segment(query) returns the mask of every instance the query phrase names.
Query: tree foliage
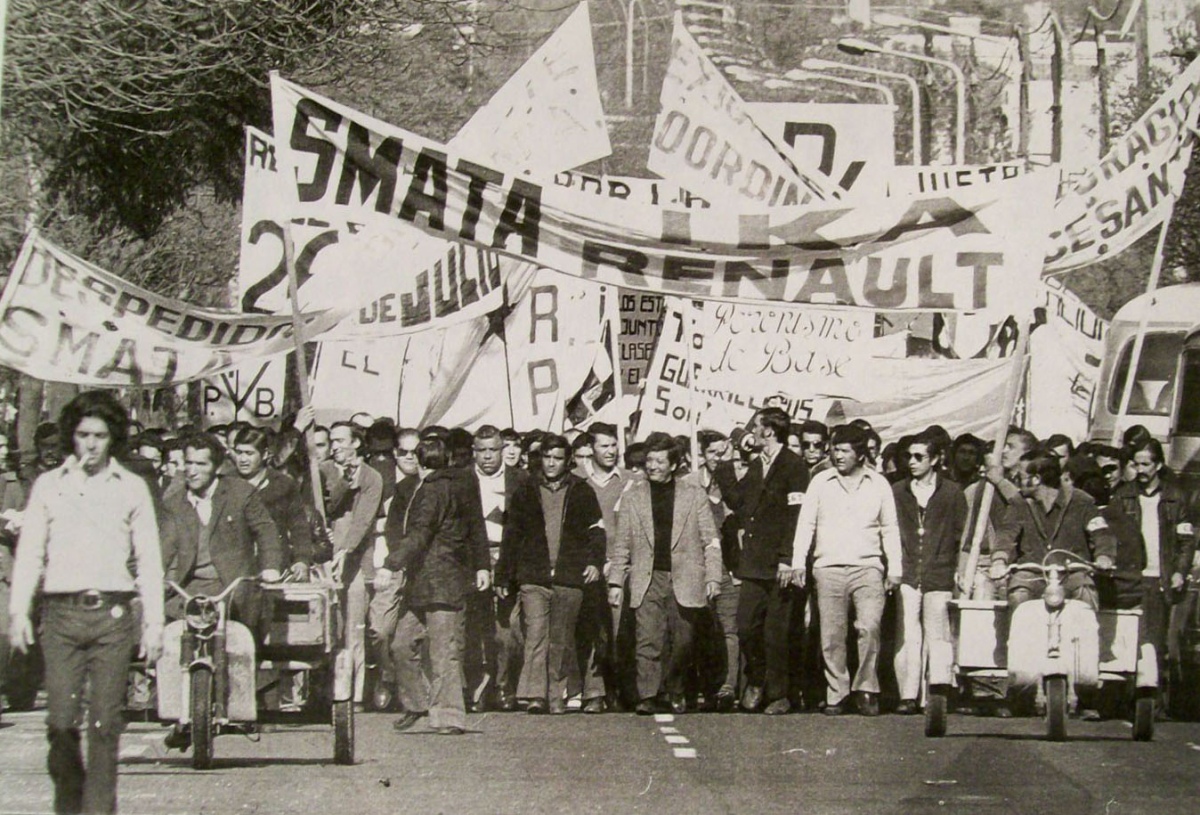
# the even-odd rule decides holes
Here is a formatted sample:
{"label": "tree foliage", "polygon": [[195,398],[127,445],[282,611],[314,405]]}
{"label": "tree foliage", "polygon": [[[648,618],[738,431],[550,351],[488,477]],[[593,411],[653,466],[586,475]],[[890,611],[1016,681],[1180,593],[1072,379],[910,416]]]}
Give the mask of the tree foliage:
{"label": "tree foliage", "polygon": [[241,154],[244,124],[265,125],[269,119],[268,74],[273,69],[311,85],[328,84],[376,63],[398,36],[419,26],[446,29],[477,40],[482,29],[473,6],[460,0],[54,0],[11,0],[4,83],[5,134],[9,153],[24,154],[47,207],[69,202],[70,209],[108,231],[119,228],[147,238],[198,189],[209,189],[218,200],[237,200],[241,187]]}

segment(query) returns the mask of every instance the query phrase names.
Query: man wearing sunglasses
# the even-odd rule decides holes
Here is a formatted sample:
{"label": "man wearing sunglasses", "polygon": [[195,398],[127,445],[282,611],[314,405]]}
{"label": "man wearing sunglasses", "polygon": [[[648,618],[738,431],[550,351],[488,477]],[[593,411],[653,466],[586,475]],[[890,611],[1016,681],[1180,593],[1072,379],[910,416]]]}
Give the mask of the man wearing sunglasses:
{"label": "man wearing sunglasses", "polygon": [[893,486],[902,548],[903,576],[897,596],[895,668],[901,699],[896,712],[903,715],[916,714],[921,686],[923,655],[931,641],[950,641],[948,604],[952,594],[958,547],[966,521],[967,505],[960,486],[939,474],[944,455],[941,438],[926,430],[910,442],[906,452],[909,477]]}
{"label": "man wearing sunglasses", "polygon": [[[376,709],[387,709],[394,693],[406,711],[423,710],[428,706],[428,688],[421,686],[420,655],[419,646],[414,660],[411,654],[398,652],[402,642],[415,642],[413,637],[402,638],[396,628],[403,616],[403,587],[391,579],[388,571],[380,569],[375,573],[374,592],[369,605],[369,631],[375,653],[380,662],[380,673],[373,700]],[[395,484],[388,495],[384,533],[385,541],[397,541],[402,537],[405,517],[420,479],[416,453],[420,440],[419,432],[411,427],[396,431],[397,439],[394,454],[395,464],[392,469]],[[405,666],[398,665],[397,659],[405,659]]]}
{"label": "man wearing sunglasses", "polygon": [[828,428],[821,422],[813,420],[807,420],[801,425],[799,437],[800,443],[800,453],[809,471],[811,477],[832,466],[828,460],[827,453],[829,434]]}

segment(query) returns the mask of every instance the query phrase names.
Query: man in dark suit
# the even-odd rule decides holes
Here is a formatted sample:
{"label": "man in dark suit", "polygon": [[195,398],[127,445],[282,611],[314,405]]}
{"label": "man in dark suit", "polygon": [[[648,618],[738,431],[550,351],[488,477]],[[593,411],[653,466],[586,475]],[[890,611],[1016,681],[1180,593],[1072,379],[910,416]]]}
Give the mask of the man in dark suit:
{"label": "man in dark suit", "polygon": [[[254,487],[236,476],[217,476],[226,459],[224,448],[214,436],[202,432],[185,440],[185,489],[169,494],[164,500],[164,512],[161,519],[163,558],[166,576],[190,594],[217,595],[239,577],[251,578],[236,588],[230,606],[231,617],[247,625],[260,641],[259,620],[262,612],[260,593],[254,579],[280,581],[284,553],[276,525]],[[179,724],[166,738],[165,746],[185,750],[190,746],[190,731]],[[179,619],[183,610],[183,599],[173,595],[166,604],[167,619]]]}
{"label": "man in dark suit", "polygon": [[[219,440],[202,432],[185,441],[185,489],[165,498],[163,557],[167,579],[174,581],[190,594],[218,594],[239,577],[251,578],[235,591],[231,608],[234,617],[256,630],[260,609],[253,577],[275,582],[280,579],[283,565],[283,551],[276,525],[254,487],[237,477],[218,477],[217,473],[226,459]],[[182,607],[182,600],[175,596],[167,604],[168,617],[178,618]]]}
{"label": "man in dark suit", "polygon": [[[474,464],[465,474],[464,485],[476,530],[486,534],[492,570],[490,581],[494,585],[494,570],[502,549],[515,550],[523,548],[518,541],[544,533],[544,521],[536,485],[529,472],[503,464],[503,441],[498,428],[486,424],[476,432],[472,444]],[[494,597],[489,594],[471,594],[467,601],[467,650],[464,665],[473,710],[486,709],[492,695],[499,709],[509,711],[515,709],[517,685],[522,661],[523,639],[520,627],[518,596]]]}
{"label": "man in dark suit", "polygon": [[758,452],[750,463],[746,475],[726,492],[727,503],[735,513],[742,546],[734,576],[742,581],[737,614],[739,642],[746,666],[746,687],[741,704],[745,710],[755,712],[766,702],[765,714],[775,715],[789,713],[800,689],[790,687],[791,643],[794,626],[802,623],[803,600],[792,613],[798,590],[790,585],[792,546],[797,520],[810,475],[802,458],[785,447],[790,418],[783,409],[771,407],[758,411],[747,426]]}

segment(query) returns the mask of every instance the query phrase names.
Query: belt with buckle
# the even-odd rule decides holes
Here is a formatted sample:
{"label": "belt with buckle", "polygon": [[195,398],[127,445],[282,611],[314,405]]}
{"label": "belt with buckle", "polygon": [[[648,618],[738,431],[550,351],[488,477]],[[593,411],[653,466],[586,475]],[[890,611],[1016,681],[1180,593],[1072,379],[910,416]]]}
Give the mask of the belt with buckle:
{"label": "belt with buckle", "polygon": [[52,593],[46,595],[47,602],[72,606],[89,610],[96,610],[110,608],[116,606],[123,606],[127,607],[137,594],[133,592],[118,592],[91,590],[72,593]]}

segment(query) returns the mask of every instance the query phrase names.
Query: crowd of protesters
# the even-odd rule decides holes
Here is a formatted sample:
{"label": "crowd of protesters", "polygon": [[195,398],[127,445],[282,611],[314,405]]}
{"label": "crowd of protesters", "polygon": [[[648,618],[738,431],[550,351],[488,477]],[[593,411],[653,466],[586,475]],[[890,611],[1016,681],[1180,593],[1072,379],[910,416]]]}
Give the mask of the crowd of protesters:
{"label": "crowd of protesters", "polygon": [[[745,427],[700,430],[695,439],[658,433],[623,446],[617,427],[600,423],[568,435],[511,429],[409,428],[361,414],[322,427],[307,410],[277,431],[239,423],[200,430],[131,427],[109,439],[125,493],[130,473],[144,483],[154,513],[162,572],[190,592],[216,593],[239,577],[304,581],[319,564],[332,563],[346,588],[347,629],[356,670],[355,701],[366,709],[398,711],[397,732],[419,724],[445,736],[464,732],[467,712],[520,711],[530,714],[692,712],[914,714],[922,709],[925,658],[932,642],[951,640],[949,602],[956,593],[1007,600],[1010,607],[1040,596],[1045,580],[1012,567],[1062,549],[1096,565],[1096,577],[1073,572],[1065,591],[1094,608],[1142,608],[1142,636],[1165,655],[1171,605],[1182,600],[1195,557],[1194,502],[1164,462],[1163,447],[1142,428],[1129,430],[1120,448],[1054,436],[1041,441],[1013,427],[999,451],[969,433],[955,438],[936,425],[886,444],[865,420],[829,428],[817,420],[794,424],[782,408],[759,409]],[[19,472],[5,437],[0,454],[1,563],[7,584],[14,545],[20,562],[27,536],[40,535],[41,560],[13,572],[9,631],[20,648],[34,642],[30,604],[56,534],[45,522],[61,487],[87,470],[77,410],[35,433],[36,456]],[[982,681],[959,690],[960,710],[1012,716],[1002,683]],[[233,615],[260,632],[264,611],[253,582],[246,582],[234,596]],[[301,677],[291,677],[279,697],[281,707],[303,707],[310,695]],[[118,579],[90,603],[120,609],[134,594]],[[48,579],[43,589],[52,599],[77,595],[73,582],[57,593]],[[177,728],[167,745],[187,750],[190,734]],[[992,495],[985,522],[977,524],[985,495]],[[167,601],[165,618],[179,615],[178,601]]]}

